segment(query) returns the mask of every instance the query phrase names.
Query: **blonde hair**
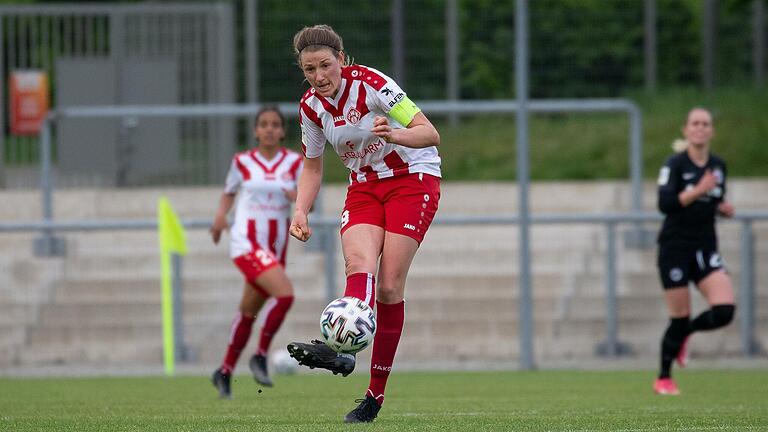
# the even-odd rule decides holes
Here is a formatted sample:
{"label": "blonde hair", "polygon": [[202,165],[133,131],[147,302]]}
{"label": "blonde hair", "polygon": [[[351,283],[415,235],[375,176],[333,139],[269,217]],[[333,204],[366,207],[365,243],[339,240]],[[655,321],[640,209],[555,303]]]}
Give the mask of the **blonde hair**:
{"label": "blonde hair", "polygon": [[689,144],[687,140],[685,139],[677,139],[675,140],[674,140],[671,146],[671,147],[675,153],[681,153],[687,150]]}

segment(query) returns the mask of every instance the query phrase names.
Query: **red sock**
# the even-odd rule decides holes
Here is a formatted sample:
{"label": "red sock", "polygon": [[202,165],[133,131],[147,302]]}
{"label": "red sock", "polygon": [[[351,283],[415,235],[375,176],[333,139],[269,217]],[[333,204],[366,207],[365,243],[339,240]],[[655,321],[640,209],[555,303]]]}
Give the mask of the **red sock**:
{"label": "red sock", "polygon": [[370,372],[371,376],[367,394],[375,398],[379,404],[383,404],[386,383],[391,371],[396,351],[402,331],[404,320],[404,301],[396,304],[384,304],[377,301],[377,328],[373,344]]}
{"label": "red sock", "polygon": [[222,372],[231,374],[234,369],[241,352],[247,343],[251,333],[254,320],[254,317],[238,313],[235,318],[232,324],[229,344],[224,358],[221,367]]}
{"label": "red sock", "polygon": [[369,273],[355,273],[348,276],[344,296],[351,296],[362,300],[369,304],[372,309],[375,303],[375,278],[373,274]]}
{"label": "red sock", "polygon": [[269,309],[263,311],[265,318],[261,331],[260,339],[257,354],[266,356],[273,337],[277,332],[284,321],[285,317],[293,302],[294,296],[273,297],[264,307]]}

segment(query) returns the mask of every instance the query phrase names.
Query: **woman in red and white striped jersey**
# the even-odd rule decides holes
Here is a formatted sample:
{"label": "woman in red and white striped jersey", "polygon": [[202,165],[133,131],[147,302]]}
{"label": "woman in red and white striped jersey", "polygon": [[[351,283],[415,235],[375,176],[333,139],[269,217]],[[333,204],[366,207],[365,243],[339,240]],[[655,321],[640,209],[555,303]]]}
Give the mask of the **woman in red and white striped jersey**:
{"label": "woman in red and white striped jersey", "polygon": [[253,133],[258,144],[255,148],[236,154],[233,158],[215,218],[210,230],[214,243],[218,244],[222,231],[228,226],[227,215],[235,203],[236,194],[240,195],[235,208],[234,221],[230,229],[230,256],[243,275],[245,281],[239,310],[233,322],[228,346],[221,365],[214,373],[212,379],[222,398],[231,398],[231,377],[240,354],[247,342],[257,315],[261,324],[261,332],[258,347],[249,364],[255,380],[265,386],[273,386],[267,371],[267,355],[272,338],[281,325],[294,299],[292,284],[284,272],[291,203],[296,200],[296,187],[303,163],[301,155],[282,146],[286,130],[285,118],[276,107],[265,107],[256,115]]}
{"label": "woman in red and white striped jersey", "polygon": [[[348,423],[370,422],[375,419],[384,400],[384,390],[392,368],[404,321],[404,302],[406,278],[410,265],[436,213],[440,196],[440,158],[437,150],[440,140],[437,130],[394,80],[373,68],[348,64],[341,37],[328,25],[302,28],[294,37],[294,50],[305,77],[311,87],[300,100],[300,113],[305,168],[299,182],[296,206],[290,230],[291,235],[304,242],[312,235],[307,216],[320,188],[323,168],[323,151],[327,140],[350,171],[350,182],[342,215],[340,227],[346,274],[345,296],[357,297],[376,307],[377,329],[373,344],[369,385],[360,405],[344,417]],[[321,343],[296,343],[289,344],[289,351],[301,364],[347,375],[355,368],[355,357],[347,354],[337,354]]]}

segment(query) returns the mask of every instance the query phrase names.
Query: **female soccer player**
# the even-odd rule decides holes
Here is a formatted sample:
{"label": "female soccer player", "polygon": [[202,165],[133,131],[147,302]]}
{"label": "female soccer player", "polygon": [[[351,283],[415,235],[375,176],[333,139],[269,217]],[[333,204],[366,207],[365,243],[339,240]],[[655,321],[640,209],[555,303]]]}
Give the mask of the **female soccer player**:
{"label": "female soccer player", "polygon": [[291,203],[295,201],[297,180],[302,168],[302,155],[282,147],[281,143],[285,136],[285,119],[276,107],[265,107],[255,117],[254,135],[257,141],[257,148],[234,155],[210,234],[217,245],[222,232],[227,226],[226,216],[234,203],[236,194],[241,191],[236,208],[233,226],[230,231],[230,255],[244,277],[245,282],[238,312],[233,322],[228,346],[222,364],[214,373],[212,379],[222,398],[231,398],[231,377],[240,354],[249,339],[256,315],[260,312],[261,332],[258,347],[249,364],[255,380],[263,386],[273,386],[267,370],[267,353],[273,337],[281,325],[294,299],[292,285],[284,271]]}
{"label": "female soccer player", "polygon": [[[727,217],[734,216],[734,206],[725,200],[726,184],[726,167],[724,161],[710,152],[710,142],[714,134],[712,115],[707,109],[695,108],[688,113],[686,122],[682,130],[685,140],[676,141],[674,147],[679,153],[669,158],[661,169],[658,180],[658,204],[660,211],[666,215],[658,240],[659,247],[658,266],[670,317],[670,323],[662,339],[661,348],[661,371],[653,386],[655,393],[665,395],[677,395],[681,392],[670,375],[673,359],[683,368],[687,362],[687,341],[692,333],[720,328],[731,322],[735,313],[734,294],[730,278],[723,267],[723,262],[717,250],[717,239],[715,229],[715,214]],[[692,279],[711,307],[690,322],[690,303],[688,283]]]}
{"label": "female soccer player", "polygon": [[[300,116],[305,167],[298,184],[298,196],[290,231],[291,235],[302,241],[308,240],[312,233],[306,216],[320,188],[323,169],[323,149],[327,139],[350,172],[350,180],[340,225],[346,277],[345,296],[354,296],[376,306],[377,323],[370,368],[370,382],[364,398],[345,418],[347,423],[370,422],[376,418],[384,399],[384,391],[403,327],[405,281],[411,262],[436,213],[440,196],[440,159],[437,150],[440,140],[438,132],[427,118],[392,79],[372,68],[349,64],[346,60],[341,37],[328,25],[302,28],[294,37],[294,49],[301,69],[311,87],[300,100]],[[319,341],[310,343],[291,343],[288,351],[303,365],[328,369],[346,376],[355,368],[355,356],[337,354]]]}

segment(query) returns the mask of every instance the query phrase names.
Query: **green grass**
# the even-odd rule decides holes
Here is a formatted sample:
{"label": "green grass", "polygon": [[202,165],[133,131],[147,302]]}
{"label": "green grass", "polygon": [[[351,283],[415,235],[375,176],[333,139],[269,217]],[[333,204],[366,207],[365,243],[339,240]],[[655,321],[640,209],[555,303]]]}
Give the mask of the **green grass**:
{"label": "green grass", "polygon": [[[644,178],[654,180],[660,166],[671,153],[670,144],[678,137],[687,112],[693,106],[705,106],[714,110],[716,134],[712,144],[714,152],[724,157],[728,164],[730,177],[763,177],[767,175],[768,143],[768,90],[740,89],[721,89],[705,94],[695,89],[666,89],[653,96],[640,92],[626,96],[639,105],[643,114]],[[629,128],[627,114],[601,114],[532,114],[530,118],[530,147],[531,177],[535,180],[627,179],[629,175]],[[448,180],[507,181],[516,179],[515,161],[516,157],[515,114],[471,116],[463,118],[458,127],[452,127],[440,118],[432,118],[441,135],[441,152],[444,178]],[[326,181],[347,182],[348,172],[330,150],[325,157]],[[298,142],[298,136],[288,142]]]}
{"label": "green grass", "polygon": [[251,378],[242,375],[233,383],[234,399],[230,401],[217,400],[207,377],[146,378],[82,378],[0,379],[0,431],[257,431],[290,430],[322,431],[355,430],[407,431],[416,430],[465,431],[590,431],[603,430],[644,431],[768,431],[768,370],[695,370],[680,372],[677,377],[684,394],[678,397],[662,397],[651,394],[650,387],[653,373],[649,371],[587,371],[399,373],[390,379],[386,404],[375,424],[363,426],[344,426],[340,419],[354,406],[353,399],[361,393],[367,382],[366,374],[357,374],[344,379],[323,374],[276,376],[276,387],[259,393]]}

